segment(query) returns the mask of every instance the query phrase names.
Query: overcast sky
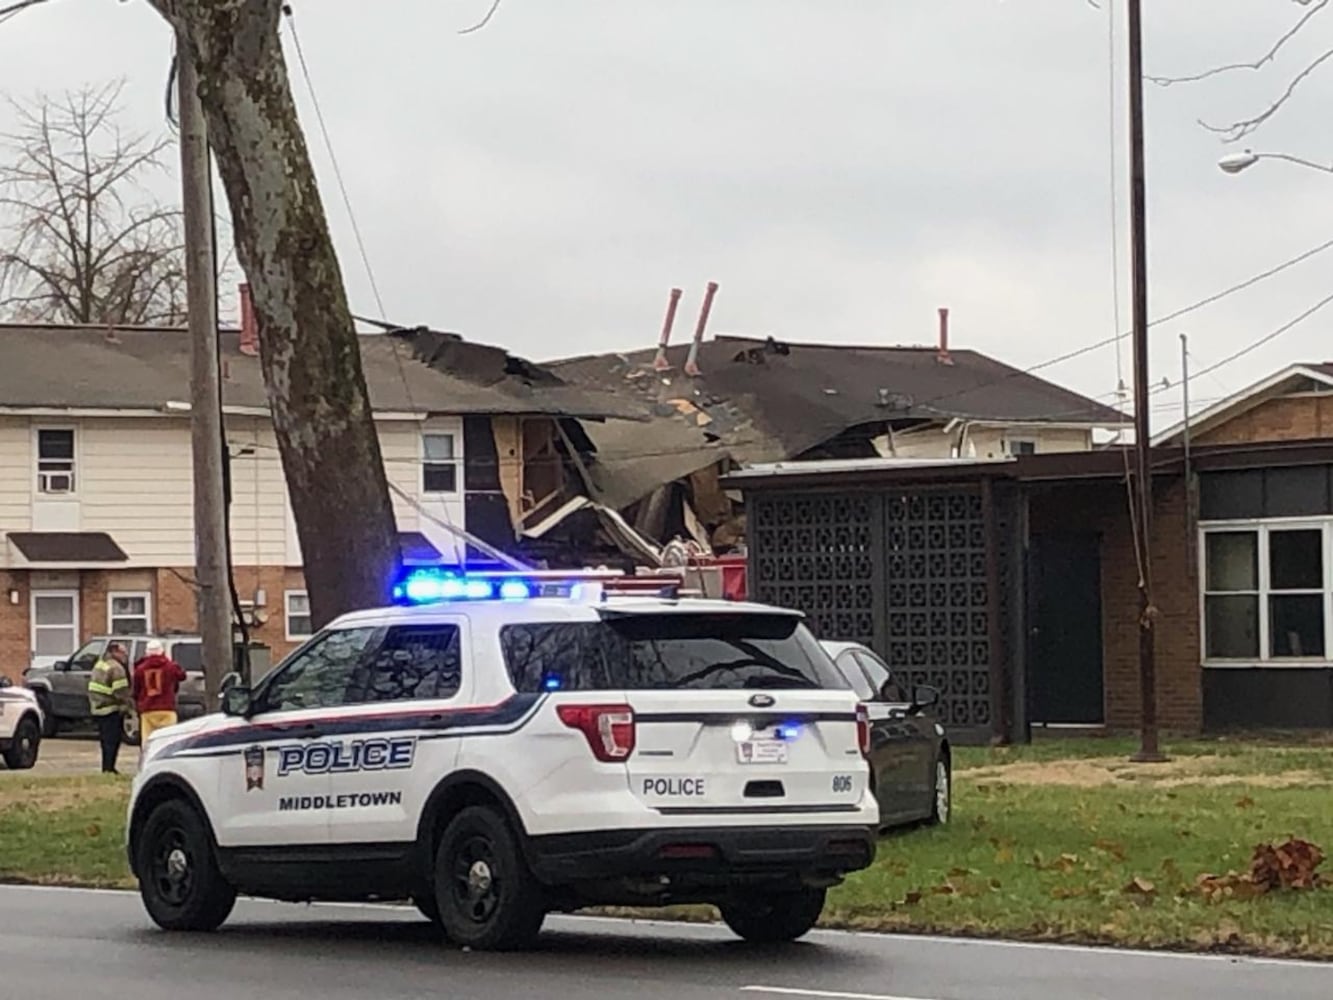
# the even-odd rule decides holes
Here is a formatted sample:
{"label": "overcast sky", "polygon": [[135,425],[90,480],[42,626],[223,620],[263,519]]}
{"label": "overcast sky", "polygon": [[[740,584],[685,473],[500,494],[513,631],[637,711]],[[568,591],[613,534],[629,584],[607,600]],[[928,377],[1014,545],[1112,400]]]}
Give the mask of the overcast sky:
{"label": "overcast sky", "polygon": [[[672,284],[686,289],[676,337],[688,336],[707,279],[720,282],[712,330],[811,341],[892,344],[933,341],[937,306],[952,307],[953,341],[1025,367],[1113,333],[1111,202],[1112,148],[1120,193],[1122,316],[1129,323],[1124,101],[1118,103],[1112,142],[1107,10],[1072,0],[506,0],[486,30],[460,37],[490,0],[295,0],[298,28],[390,320],[445,328],[537,358],[651,345]],[[1257,111],[1333,38],[1333,12],[1265,71],[1147,92],[1151,314],[1170,312],[1332,238],[1333,177],[1272,161],[1230,178],[1214,166],[1226,148],[1195,119],[1228,121]],[[21,96],[124,78],[127,124],[160,129],[171,35],[143,0],[54,0],[0,25],[0,90]],[[1184,73],[1258,56],[1304,9],[1278,0],[1170,0],[1145,4],[1147,72]],[[1209,365],[1262,336],[1328,294],[1333,250],[1256,288],[1153,331],[1153,377],[1179,375],[1179,333],[1188,332],[1197,366]],[[1328,359],[1329,310],[1195,385],[1196,398],[1216,397],[1291,361]],[[1326,112],[1333,69],[1326,69],[1250,144],[1326,160],[1333,157]],[[288,38],[294,81],[355,311],[378,312]],[[1110,347],[1043,372],[1091,396],[1115,389],[1116,353]],[[1115,0],[1117,91],[1124,86],[1123,0]],[[1158,422],[1178,417],[1175,391],[1156,397]]]}

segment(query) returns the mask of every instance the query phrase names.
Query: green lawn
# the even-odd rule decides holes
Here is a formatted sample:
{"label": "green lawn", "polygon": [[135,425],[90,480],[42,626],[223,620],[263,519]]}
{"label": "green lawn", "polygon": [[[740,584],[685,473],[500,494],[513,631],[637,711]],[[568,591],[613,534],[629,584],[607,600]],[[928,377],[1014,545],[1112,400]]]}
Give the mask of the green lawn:
{"label": "green lawn", "polygon": [[[1333,845],[1333,749],[1308,744],[1201,741],[1170,744],[1167,765],[1130,765],[1131,741],[1109,740],[1046,740],[1029,747],[957,752],[954,821],[945,828],[909,830],[883,839],[876,864],[833,892],[825,916],[829,926],[1114,943],[1127,946],[1224,949],[1333,958],[1333,889],[1283,890],[1250,899],[1207,900],[1196,888],[1198,876],[1247,870],[1255,844],[1299,837],[1327,848]],[[112,779],[25,778],[9,775],[0,784],[0,878],[97,885],[129,884],[122,851],[126,782]],[[696,909],[679,915],[699,918],[708,912]]]}

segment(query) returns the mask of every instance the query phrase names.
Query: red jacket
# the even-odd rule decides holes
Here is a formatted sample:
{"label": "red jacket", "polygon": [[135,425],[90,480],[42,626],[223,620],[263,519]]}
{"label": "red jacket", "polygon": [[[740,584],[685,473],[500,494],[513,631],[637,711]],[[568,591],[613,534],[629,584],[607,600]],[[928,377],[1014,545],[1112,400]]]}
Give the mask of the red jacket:
{"label": "red jacket", "polygon": [[137,711],[141,713],[164,711],[173,713],[177,708],[177,694],[179,685],[188,678],[183,668],[165,655],[154,654],[145,657],[136,664],[133,671],[133,690]]}

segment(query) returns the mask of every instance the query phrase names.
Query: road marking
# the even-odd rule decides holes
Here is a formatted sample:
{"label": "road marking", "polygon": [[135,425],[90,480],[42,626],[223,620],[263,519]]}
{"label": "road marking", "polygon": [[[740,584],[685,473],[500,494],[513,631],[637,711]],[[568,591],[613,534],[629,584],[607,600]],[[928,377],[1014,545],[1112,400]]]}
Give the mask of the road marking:
{"label": "road marking", "polygon": [[914,998],[892,995],[829,991],[795,988],[774,987],[754,985],[740,987],[742,992],[817,998],[826,998],[826,1000],[928,1000],[928,998]]}

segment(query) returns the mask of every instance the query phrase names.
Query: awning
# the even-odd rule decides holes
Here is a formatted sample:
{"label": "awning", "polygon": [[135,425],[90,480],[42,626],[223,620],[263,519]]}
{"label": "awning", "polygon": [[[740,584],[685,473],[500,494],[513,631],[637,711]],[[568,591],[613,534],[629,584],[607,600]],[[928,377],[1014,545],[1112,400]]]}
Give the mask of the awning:
{"label": "awning", "polygon": [[110,535],[104,532],[9,532],[7,538],[29,563],[65,563],[72,564],[125,562],[129,558]]}

